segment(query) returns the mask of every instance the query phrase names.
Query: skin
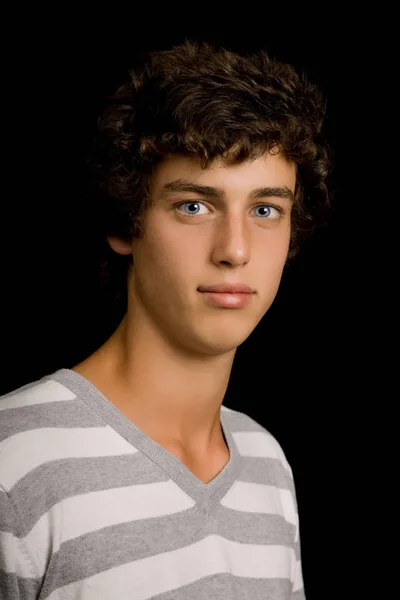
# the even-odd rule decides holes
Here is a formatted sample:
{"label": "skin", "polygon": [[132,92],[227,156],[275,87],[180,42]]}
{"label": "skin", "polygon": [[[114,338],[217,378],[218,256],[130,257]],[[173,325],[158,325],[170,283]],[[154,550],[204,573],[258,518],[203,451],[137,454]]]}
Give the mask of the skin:
{"label": "skin", "polygon": [[[229,454],[220,425],[220,409],[227,388],[236,349],[249,336],[271,305],[277,293],[289,249],[292,200],[288,197],[268,197],[253,199],[249,196],[257,188],[283,188],[294,194],[296,179],[295,165],[287,161],[280,153],[268,153],[255,160],[228,166],[218,159],[207,170],[202,170],[197,159],[179,155],[167,156],[153,173],[150,191],[151,204],[146,214],[144,235],[130,244],[118,238],[109,238],[110,246],[119,254],[133,253],[134,265],[128,280],[128,310],[119,327],[105,344],[74,369],[95,384],[98,389],[144,432],[177,456],[203,480],[207,481],[226,464]],[[248,305],[242,308],[223,308],[210,305],[197,287],[222,283],[244,283],[255,290]],[[220,189],[219,197],[191,192],[165,191],[165,185],[178,180]]]}

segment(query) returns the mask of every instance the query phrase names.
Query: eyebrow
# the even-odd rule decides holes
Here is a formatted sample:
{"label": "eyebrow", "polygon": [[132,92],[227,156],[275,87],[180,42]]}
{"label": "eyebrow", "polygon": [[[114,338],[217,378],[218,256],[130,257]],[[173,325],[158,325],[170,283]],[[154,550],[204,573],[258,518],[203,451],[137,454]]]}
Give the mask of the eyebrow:
{"label": "eyebrow", "polygon": [[[223,189],[209,186],[195,184],[185,179],[180,178],[169,182],[164,185],[162,189],[162,195],[167,195],[178,192],[194,193],[206,197],[221,198],[224,194]],[[292,204],[294,201],[294,194],[287,186],[279,187],[268,187],[255,188],[250,194],[250,198],[257,199],[276,197],[288,199]]]}

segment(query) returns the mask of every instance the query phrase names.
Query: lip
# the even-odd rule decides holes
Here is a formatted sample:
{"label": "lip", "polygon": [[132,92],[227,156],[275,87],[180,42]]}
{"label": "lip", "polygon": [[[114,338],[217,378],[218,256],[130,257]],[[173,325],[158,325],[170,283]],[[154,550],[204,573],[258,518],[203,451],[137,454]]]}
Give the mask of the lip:
{"label": "lip", "polygon": [[220,307],[231,308],[244,308],[251,300],[254,292],[250,287],[243,284],[218,284],[211,286],[202,286],[197,289],[204,297],[209,304]]}
{"label": "lip", "polygon": [[227,308],[242,308],[246,306],[253,298],[253,294],[245,293],[234,293],[212,292],[201,292],[207,303],[215,306]]}
{"label": "lip", "polygon": [[253,294],[254,290],[248,286],[243,284],[238,283],[234,284],[223,283],[207,286],[200,286],[197,291],[204,292],[218,293],[229,294]]}

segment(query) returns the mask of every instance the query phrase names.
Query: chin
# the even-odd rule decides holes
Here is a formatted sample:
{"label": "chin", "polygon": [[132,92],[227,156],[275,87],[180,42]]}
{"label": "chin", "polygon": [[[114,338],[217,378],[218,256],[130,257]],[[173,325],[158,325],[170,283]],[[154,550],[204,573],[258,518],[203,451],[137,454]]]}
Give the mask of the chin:
{"label": "chin", "polygon": [[237,345],[224,343],[220,342],[220,343],[215,342],[215,343],[203,341],[203,343],[199,343],[195,349],[196,354],[202,355],[205,357],[233,355],[236,351],[238,347],[242,342],[238,343]]}
{"label": "chin", "polygon": [[196,345],[201,352],[211,355],[221,355],[235,352],[240,345],[249,337],[251,331],[246,331],[246,333],[240,332],[233,332],[231,329],[230,332],[220,333],[222,332],[210,332],[209,336],[202,335],[197,341]]}
{"label": "chin", "polygon": [[233,310],[228,318],[221,318],[221,316],[217,319],[200,318],[196,320],[194,329],[192,323],[171,332],[183,352],[194,352],[201,355],[210,356],[228,354],[234,352],[250,335],[258,323],[255,319],[243,318],[238,318],[238,312],[234,315]]}

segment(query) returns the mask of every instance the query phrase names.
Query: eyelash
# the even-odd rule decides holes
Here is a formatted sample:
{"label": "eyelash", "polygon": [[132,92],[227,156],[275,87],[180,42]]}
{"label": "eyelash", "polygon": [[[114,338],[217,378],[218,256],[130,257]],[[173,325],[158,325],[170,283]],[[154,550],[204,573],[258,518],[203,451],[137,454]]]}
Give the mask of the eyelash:
{"label": "eyelash", "polygon": [[[278,212],[280,217],[285,211],[279,206],[271,204],[261,204],[254,207],[254,209],[265,207],[274,209]],[[198,204],[206,206],[204,202],[195,200],[190,201],[186,201],[180,202],[178,204],[174,205],[174,209],[177,210],[181,207],[185,205],[192,204]],[[267,217],[259,217],[263,220],[269,220],[274,221],[280,219],[278,217],[271,219]],[[202,215],[192,215],[185,213],[179,213],[185,216],[191,218]]]}

